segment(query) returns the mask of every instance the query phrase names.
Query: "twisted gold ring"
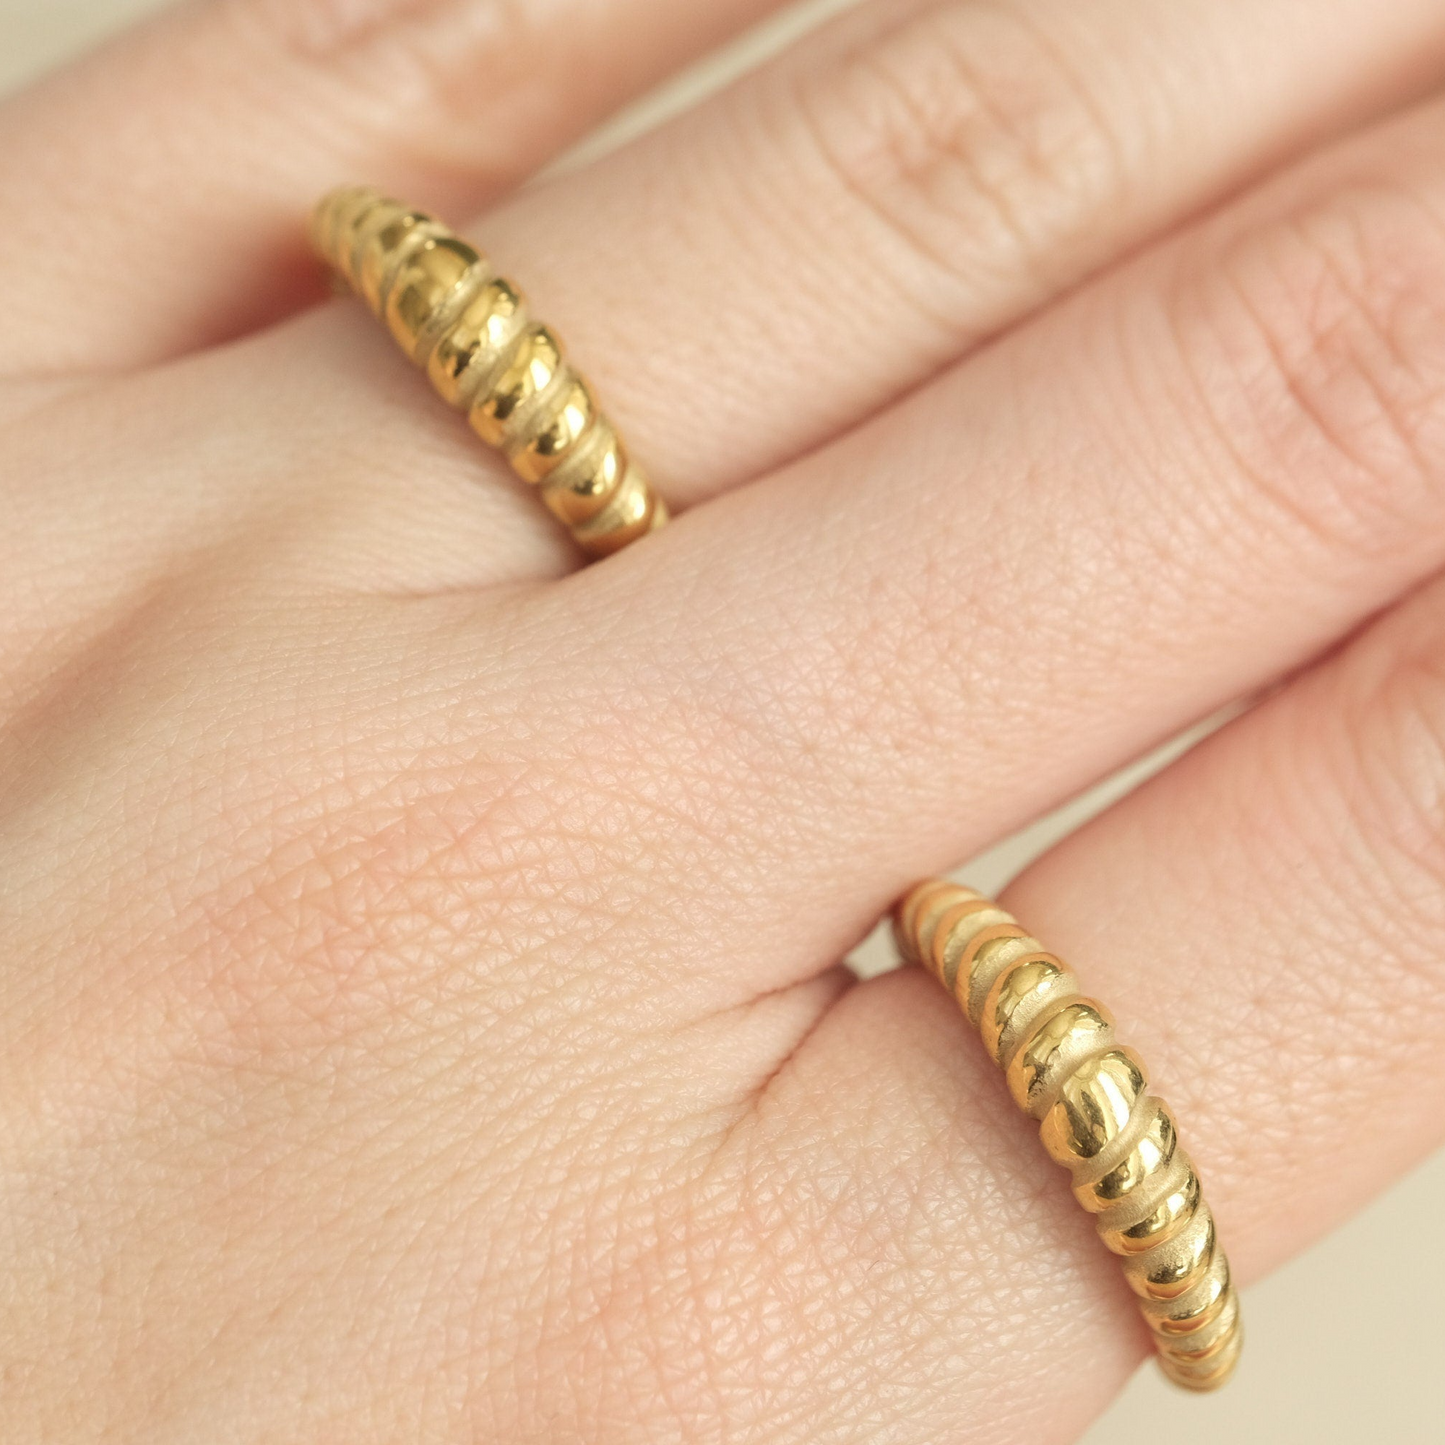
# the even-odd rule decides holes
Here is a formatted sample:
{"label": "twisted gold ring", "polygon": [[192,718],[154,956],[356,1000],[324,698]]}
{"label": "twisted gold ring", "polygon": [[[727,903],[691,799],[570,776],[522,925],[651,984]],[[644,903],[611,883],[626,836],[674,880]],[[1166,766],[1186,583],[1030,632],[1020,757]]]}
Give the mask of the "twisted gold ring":
{"label": "twisted gold ring", "polygon": [[904,959],[927,967],[979,1028],[990,1055],[1003,1068],[1014,1102],[1041,1124],[1041,1138],[1052,1159],[1071,1170],[1075,1197],[1091,1215],[1105,1244],[1119,1256],[1152,1334],[1165,1375],[1185,1389],[1203,1392],[1223,1386],[1237,1366],[1243,1340],[1239,1302],[1198,1176],[1178,1141],[1169,1107],[1151,1094],[1145,1069],[1135,1052],[1116,1043],[1112,1018],[1102,1005],[1081,996],[1073,973],[999,906],[971,890],[935,879],[919,886],[899,905],[894,932]]}
{"label": "twisted gold ring", "polygon": [[333,191],[318,206],[312,219],[312,242],[320,256],[368,305],[450,406],[467,413],[472,428],[490,445],[502,452],[520,477],[539,488],[544,501],[590,557],[608,556],[666,523],[669,513],[597,404],[590,388],[568,363],[554,333],[530,319],[520,290],[497,274],[482,254],[429,216],[366,188]]}

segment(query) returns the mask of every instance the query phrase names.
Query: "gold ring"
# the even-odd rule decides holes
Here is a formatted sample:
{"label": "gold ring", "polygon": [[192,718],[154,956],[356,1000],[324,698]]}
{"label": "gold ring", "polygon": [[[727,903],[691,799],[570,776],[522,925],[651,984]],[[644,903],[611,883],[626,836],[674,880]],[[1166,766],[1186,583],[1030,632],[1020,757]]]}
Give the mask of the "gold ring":
{"label": "gold ring", "polygon": [[1169,1108],[1151,1093],[1146,1072],[1136,1053],[1116,1043],[1113,1020],[1103,1005],[1082,996],[1070,969],[996,904],[971,890],[938,879],[921,884],[898,906],[894,933],[904,959],[927,967],[977,1026],[1017,1105],[1041,1125],[1041,1138],[1051,1158],[1072,1171],[1074,1194],[1124,1268],[1169,1379],[1186,1389],[1203,1392],[1223,1386],[1236,1367],[1244,1340],[1238,1298],[1196,1171],[1179,1143]]}
{"label": "gold ring", "polygon": [[314,211],[310,235],[319,255],[366,303],[451,406],[466,413],[476,434],[503,454],[520,477],[539,488],[544,501],[590,557],[608,556],[666,523],[669,512],[596,404],[591,388],[569,364],[554,333],[530,318],[521,291],[494,271],[485,256],[429,216],[366,188],[347,188],[328,194]]}

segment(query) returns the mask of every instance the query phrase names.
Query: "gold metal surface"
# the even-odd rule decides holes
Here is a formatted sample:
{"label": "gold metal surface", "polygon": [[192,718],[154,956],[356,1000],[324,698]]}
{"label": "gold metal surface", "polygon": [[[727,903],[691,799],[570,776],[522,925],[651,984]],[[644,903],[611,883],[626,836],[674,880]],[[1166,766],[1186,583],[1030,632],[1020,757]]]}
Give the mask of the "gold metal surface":
{"label": "gold metal surface", "polygon": [[485,257],[431,217],[369,189],[347,188],[326,196],[312,216],[311,237],[318,254],[367,304],[449,405],[466,413],[474,432],[504,455],[521,479],[539,488],[544,502],[591,557],[610,555],[667,523],[669,512],[597,406],[593,391],[570,365],[555,334],[530,318],[520,290],[496,274]]}
{"label": "gold metal surface", "polygon": [[995,903],[968,889],[936,879],[920,885],[898,906],[894,933],[904,960],[927,967],[963,1008],[1006,1075],[1015,1103],[1040,1123],[1041,1140],[1053,1161],[1071,1170],[1075,1198],[1093,1217],[1102,1242],[1124,1260],[1124,1272],[1154,1338],[1162,1371],[1178,1386],[1200,1392],[1214,1390],[1231,1378],[1244,1341],[1238,1300],[1195,1169],[1179,1145],[1173,1114],[1151,1091],[1143,1062],[1115,1039],[1113,1019],[1101,1004],[1081,996],[1069,970]]}

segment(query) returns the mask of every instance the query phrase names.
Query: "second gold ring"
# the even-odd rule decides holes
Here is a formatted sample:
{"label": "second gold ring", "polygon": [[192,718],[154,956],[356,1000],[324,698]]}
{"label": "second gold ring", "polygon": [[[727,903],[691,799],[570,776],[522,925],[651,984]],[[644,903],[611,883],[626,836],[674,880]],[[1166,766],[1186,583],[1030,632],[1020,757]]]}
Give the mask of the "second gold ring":
{"label": "second gold ring", "polygon": [[916,888],[899,907],[895,920],[896,938],[905,960],[928,968],[979,1030],[990,1055],[1004,1071],[1015,1104],[1037,1121],[1046,1151],[1073,1174],[1074,1196],[1093,1219],[1103,1243],[1120,1257],[1168,1379],[1200,1393],[1221,1387],[1234,1373],[1244,1342],[1238,1296],[1195,1168],[1180,1144],[1173,1114],[1154,1092],[1141,1059],[1115,1037],[1113,1020],[1103,1005],[1082,995],[1072,971],[998,905],[975,891],[932,879]]}
{"label": "second gold ring", "polygon": [[667,509],[596,402],[589,384],[571,367],[555,334],[531,318],[520,290],[495,272],[486,257],[433,218],[370,189],[354,188],[333,192],[318,205],[312,221],[312,242],[323,259],[368,305],[450,406],[466,412],[474,432],[504,454],[519,476],[539,488],[542,499],[590,557],[611,555],[667,522]]}

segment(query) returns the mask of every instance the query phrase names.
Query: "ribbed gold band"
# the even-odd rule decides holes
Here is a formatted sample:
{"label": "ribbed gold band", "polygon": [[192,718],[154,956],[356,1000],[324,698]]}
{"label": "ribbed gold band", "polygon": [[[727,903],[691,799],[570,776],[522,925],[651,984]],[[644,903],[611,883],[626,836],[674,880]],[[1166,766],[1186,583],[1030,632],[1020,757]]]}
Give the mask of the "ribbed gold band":
{"label": "ribbed gold band", "polygon": [[608,556],[666,523],[668,511],[596,403],[590,387],[570,366],[554,333],[531,319],[519,288],[497,274],[483,255],[432,218],[367,188],[334,191],[318,205],[312,220],[312,242],[319,255],[363,299],[450,406],[465,412],[478,436],[505,455],[518,475],[538,488],[545,503],[591,557]]}
{"label": "ribbed gold band", "polygon": [[1243,1340],[1238,1298],[1195,1170],[1179,1143],[1169,1107],[1151,1094],[1145,1068],[1135,1053],[1116,1042],[1112,1017],[1102,1005],[1082,996],[1070,969],[996,904],[970,890],[937,879],[920,885],[899,905],[894,932],[904,959],[927,967],[966,1013],[1004,1074],[1016,1105],[1040,1123],[1042,1140],[1051,1158],[1071,1170],[1075,1197],[1092,1216],[1104,1243],[1118,1255],[1154,1339],[1165,1375],[1185,1389],[1208,1392],[1224,1384],[1236,1368]]}

